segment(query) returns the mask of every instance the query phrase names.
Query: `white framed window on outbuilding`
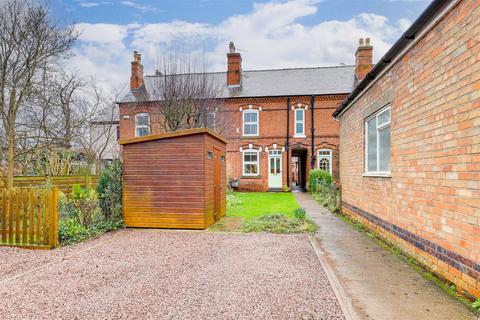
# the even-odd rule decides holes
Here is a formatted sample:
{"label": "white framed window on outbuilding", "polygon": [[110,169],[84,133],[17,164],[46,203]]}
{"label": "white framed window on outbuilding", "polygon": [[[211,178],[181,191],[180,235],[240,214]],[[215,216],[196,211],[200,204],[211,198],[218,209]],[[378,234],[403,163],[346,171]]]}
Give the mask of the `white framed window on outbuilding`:
{"label": "white framed window on outbuilding", "polygon": [[365,120],[365,175],[389,176],[391,172],[391,155],[390,157],[391,149],[391,109],[389,104]]}

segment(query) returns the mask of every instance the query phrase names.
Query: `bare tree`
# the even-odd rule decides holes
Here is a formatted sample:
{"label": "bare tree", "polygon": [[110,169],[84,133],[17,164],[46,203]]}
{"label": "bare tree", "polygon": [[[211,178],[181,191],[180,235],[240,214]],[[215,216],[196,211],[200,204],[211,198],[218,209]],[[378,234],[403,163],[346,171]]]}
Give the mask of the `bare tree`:
{"label": "bare tree", "polygon": [[47,5],[34,3],[27,0],[3,0],[0,6],[0,114],[5,134],[5,143],[7,151],[7,188],[13,187],[13,178],[16,153],[16,143],[19,115],[24,107],[27,100],[31,98],[36,88],[42,81],[42,71],[49,68],[51,64],[68,55],[77,35],[74,30],[73,26],[61,27],[51,20],[49,16],[49,9]]}
{"label": "bare tree", "polygon": [[161,130],[166,132],[192,128],[215,128],[215,112],[221,100],[217,100],[220,89],[219,83],[213,74],[207,72],[207,63],[204,59],[193,56],[173,51],[163,56],[155,77],[152,77],[152,85],[148,94],[150,100],[159,100],[160,106],[154,110],[159,113],[155,118]]}

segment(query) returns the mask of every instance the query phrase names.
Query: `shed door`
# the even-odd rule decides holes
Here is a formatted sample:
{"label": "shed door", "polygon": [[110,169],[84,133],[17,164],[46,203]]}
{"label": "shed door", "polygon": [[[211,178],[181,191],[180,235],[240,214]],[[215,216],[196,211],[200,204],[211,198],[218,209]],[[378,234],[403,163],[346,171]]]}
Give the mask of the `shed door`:
{"label": "shed door", "polygon": [[221,150],[214,148],[214,174],[213,172],[214,181],[213,186],[214,184],[214,213],[215,221],[219,219],[220,217],[221,203],[220,198],[221,200],[221,174],[222,170],[221,165],[221,159],[223,156]]}

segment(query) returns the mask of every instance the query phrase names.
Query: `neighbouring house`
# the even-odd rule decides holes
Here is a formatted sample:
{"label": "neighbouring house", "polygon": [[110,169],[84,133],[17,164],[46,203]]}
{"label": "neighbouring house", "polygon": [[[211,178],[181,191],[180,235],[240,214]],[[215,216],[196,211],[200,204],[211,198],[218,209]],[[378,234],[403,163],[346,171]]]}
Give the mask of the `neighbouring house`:
{"label": "neighbouring house", "polygon": [[109,109],[105,110],[101,110],[90,122],[89,131],[89,138],[85,140],[85,144],[84,148],[94,156],[104,162],[110,162],[115,159],[119,159],[120,148],[118,142],[120,138],[120,131],[118,115],[118,110],[114,109]]}
{"label": "neighbouring house", "polygon": [[342,211],[371,228],[388,241],[394,243],[440,276],[454,283],[458,290],[471,297],[480,297],[480,0],[445,1],[435,0],[383,57],[333,114],[340,122],[340,174],[342,186]]}
{"label": "neighbouring house", "polygon": [[[226,211],[226,146],[227,142],[223,137],[208,129],[198,128],[166,133],[155,134],[120,140],[123,150],[123,213],[125,224],[130,227],[178,228],[205,229],[225,215]],[[185,154],[189,157],[179,157],[179,154]]]}
{"label": "neighbouring house", "polygon": [[[229,180],[238,180],[239,190],[281,190],[286,187],[297,187],[306,188],[308,175],[310,168],[320,168],[328,171],[338,178],[339,174],[339,123],[330,115],[334,111],[372,67],[372,47],[369,39],[361,39],[356,55],[356,65],[346,66],[268,70],[243,70],[241,54],[237,52],[232,42],[229,47],[226,72],[216,72],[211,74],[220,91],[218,98],[219,106],[215,116],[216,122],[224,124],[222,128],[214,128],[229,141],[227,149],[227,176]],[[120,118],[120,135],[122,139],[162,132],[156,124],[159,120],[155,108],[161,108],[161,101],[150,98],[158,78],[169,76],[160,74],[144,76],[141,55],[135,51],[131,67],[130,92],[119,102]]]}

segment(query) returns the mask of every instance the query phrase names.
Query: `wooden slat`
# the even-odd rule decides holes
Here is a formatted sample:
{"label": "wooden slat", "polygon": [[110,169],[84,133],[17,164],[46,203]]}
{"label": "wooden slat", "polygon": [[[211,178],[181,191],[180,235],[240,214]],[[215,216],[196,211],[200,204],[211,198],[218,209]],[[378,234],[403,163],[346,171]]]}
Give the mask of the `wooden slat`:
{"label": "wooden slat", "polygon": [[6,189],[4,189],[2,193],[2,202],[1,215],[2,213],[1,220],[2,224],[1,233],[1,242],[5,243],[6,242],[7,234],[7,226],[6,226],[8,210],[7,195]]}
{"label": "wooden slat", "polygon": [[27,202],[26,204],[27,198],[27,189],[23,189],[22,192],[21,197],[22,209],[21,213],[22,213],[21,217],[22,223],[22,242],[23,244],[27,244],[27,219],[28,215]]}
{"label": "wooden slat", "polygon": [[30,189],[28,195],[28,200],[29,206],[28,204],[29,214],[29,242],[33,244],[34,242],[34,233],[35,229],[34,218],[34,206],[33,195],[33,191],[34,190]]}
{"label": "wooden slat", "polygon": [[15,194],[15,199],[16,203],[15,208],[15,242],[17,242],[18,244],[20,237],[20,200],[21,188],[19,193],[19,190],[16,190]]}

